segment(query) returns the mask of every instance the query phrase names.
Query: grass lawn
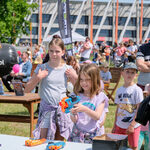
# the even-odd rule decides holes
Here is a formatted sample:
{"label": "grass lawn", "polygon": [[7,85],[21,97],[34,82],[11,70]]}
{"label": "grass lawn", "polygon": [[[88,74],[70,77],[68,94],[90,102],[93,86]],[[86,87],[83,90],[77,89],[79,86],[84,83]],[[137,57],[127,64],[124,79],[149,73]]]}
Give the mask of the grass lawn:
{"label": "grass lawn", "polygon": [[[0,122],[0,134],[4,134],[15,135],[29,137],[29,130],[30,128],[29,123],[18,123],[4,122]],[[27,115],[28,113],[28,112],[26,108],[19,104],[0,104],[0,113],[3,114],[13,114],[18,115],[16,114]],[[115,114],[116,106],[112,101],[110,101],[109,110],[109,111],[106,118],[105,125],[105,129],[108,134],[109,131],[110,133],[113,126]],[[122,85],[123,83],[122,77],[121,79],[118,87]],[[36,105],[35,108],[33,109],[36,109]]]}

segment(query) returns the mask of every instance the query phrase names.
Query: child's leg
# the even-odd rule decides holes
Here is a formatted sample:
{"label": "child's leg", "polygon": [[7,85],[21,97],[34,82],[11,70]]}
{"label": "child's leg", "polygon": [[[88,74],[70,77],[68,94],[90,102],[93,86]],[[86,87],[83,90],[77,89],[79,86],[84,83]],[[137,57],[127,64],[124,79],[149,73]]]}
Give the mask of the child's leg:
{"label": "child's leg", "polygon": [[134,150],[138,150],[138,143],[140,132],[141,127],[140,126],[134,129],[134,133],[129,134],[128,136],[129,146]]}
{"label": "child's leg", "polygon": [[40,139],[45,138],[46,140],[47,136],[48,128],[41,128]]}
{"label": "child's leg", "polygon": [[48,112],[45,116],[42,122],[43,122],[41,126],[40,138],[46,138],[47,140],[48,127],[49,129],[50,123],[50,112]]}
{"label": "child's leg", "polygon": [[149,142],[149,138],[148,131],[144,131],[144,150],[148,150],[149,148],[148,149]]}
{"label": "child's leg", "polygon": [[59,140],[63,141],[64,139],[65,138],[60,135],[60,131],[58,125],[56,123],[56,131],[55,136],[55,140]]}
{"label": "child's leg", "polygon": [[144,137],[144,132],[142,131],[140,131],[139,139],[138,144],[138,150],[140,150],[143,143]]}

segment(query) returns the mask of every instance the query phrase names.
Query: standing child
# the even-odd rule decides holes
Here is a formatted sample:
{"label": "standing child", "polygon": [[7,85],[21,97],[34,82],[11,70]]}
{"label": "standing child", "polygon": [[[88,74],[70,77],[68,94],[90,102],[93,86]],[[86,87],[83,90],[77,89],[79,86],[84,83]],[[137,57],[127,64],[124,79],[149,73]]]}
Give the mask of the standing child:
{"label": "standing child", "polygon": [[107,89],[109,86],[110,81],[112,78],[111,72],[109,70],[109,66],[107,62],[103,63],[100,67],[101,67],[100,74],[101,77],[104,83],[104,87]]}
{"label": "standing child", "polygon": [[[141,129],[139,139],[138,146],[138,150],[140,150],[143,142],[144,140],[144,150],[148,150],[149,148],[148,149],[149,141],[149,133],[148,135],[149,131],[148,132],[149,128],[149,121],[146,126],[141,125]],[[144,94],[146,97],[150,95],[150,84],[146,84],[144,92]]]}
{"label": "standing child", "polygon": [[128,63],[126,64],[125,64],[122,74],[124,80],[124,84],[117,90],[116,95],[115,102],[117,105],[117,110],[116,110],[114,126],[112,131],[113,133],[122,134],[126,134],[128,135],[128,139],[129,145],[133,150],[138,150],[138,142],[140,131],[140,124],[135,122],[135,119],[138,107],[140,103],[143,99],[143,93],[140,87],[137,86],[134,82],[134,80],[137,76],[137,66],[133,63]]}
{"label": "standing child", "polygon": [[110,55],[111,51],[110,49],[110,46],[106,46],[104,50],[106,58],[106,60],[109,64]]}
{"label": "standing child", "polygon": [[[40,81],[40,95],[41,99],[39,116],[38,121],[36,128],[33,133],[35,138],[39,139],[40,138],[46,138],[52,140],[63,140],[63,137],[67,139],[72,129],[72,122],[69,115],[68,114],[62,113],[60,107],[58,107],[59,105],[60,100],[64,97],[66,97],[67,79],[68,74],[66,75],[67,68],[69,67],[61,61],[63,54],[64,56],[65,50],[64,44],[61,38],[54,38],[49,44],[49,56],[50,58],[48,62],[40,65],[35,69],[34,74],[30,80],[27,84],[25,88],[25,92],[30,92]],[[72,69],[67,69],[70,70],[74,70]]]}
{"label": "standing child", "polygon": [[79,75],[76,83],[74,87],[74,91],[76,95],[80,96],[80,103],[76,104],[74,109],[71,110],[72,116],[71,114],[71,118],[74,123],[73,131],[72,132],[70,136],[70,141],[78,142],[91,143],[94,136],[100,135],[100,127],[98,123],[101,118],[104,118],[105,113],[105,109],[109,108],[108,107],[108,99],[106,95],[101,91],[100,78],[98,68],[95,64],[84,64],[81,68],[79,72]]}

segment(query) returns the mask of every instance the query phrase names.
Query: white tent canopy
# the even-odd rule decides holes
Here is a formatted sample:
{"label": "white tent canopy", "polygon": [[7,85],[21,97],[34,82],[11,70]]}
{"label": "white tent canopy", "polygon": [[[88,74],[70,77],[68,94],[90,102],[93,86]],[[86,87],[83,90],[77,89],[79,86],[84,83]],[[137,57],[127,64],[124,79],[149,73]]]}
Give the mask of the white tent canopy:
{"label": "white tent canopy", "polygon": [[[85,38],[87,38],[81,35],[76,32],[72,32],[72,42],[79,41],[85,41]],[[59,35],[61,38],[60,31],[57,31],[57,32],[49,36],[45,39],[43,39],[43,43],[46,43],[51,41],[54,34],[55,35]]]}

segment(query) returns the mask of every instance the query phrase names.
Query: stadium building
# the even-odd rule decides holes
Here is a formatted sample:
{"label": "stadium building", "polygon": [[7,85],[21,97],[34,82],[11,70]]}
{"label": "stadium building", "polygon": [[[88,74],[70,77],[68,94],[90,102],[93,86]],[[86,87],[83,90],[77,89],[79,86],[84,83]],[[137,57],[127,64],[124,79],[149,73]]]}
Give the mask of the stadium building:
{"label": "stadium building", "polygon": [[[142,40],[143,42],[150,37],[150,0],[143,0],[143,5],[141,5],[141,0],[118,0],[119,4],[118,9],[118,27],[117,25],[118,42],[125,41],[130,38],[134,40],[135,42],[139,43],[140,39],[139,37],[140,31],[141,26],[140,25],[141,18],[142,18]],[[116,16],[117,0],[94,0],[93,11],[93,41],[99,43],[105,40],[109,44],[115,43]],[[70,6],[70,15],[71,26],[72,30],[84,36],[90,36],[91,22],[91,0],[69,0]],[[59,31],[58,19],[57,10],[57,0],[43,0],[42,5],[42,41],[48,37],[58,31]],[[38,43],[39,35],[39,30],[40,26],[39,22],[39,18],[40,7],[36,11],[31,14],[28,18],[32,23],[32,43]],[[30,35],[28,36],[22,35],[21,39],[17,39],[17,43],[25,41],[30,41]],[[37,2],[40,6],[40,0],[30,0],[29,3]],[[142,17],[141,17],[141,13],[143,9]]]}

